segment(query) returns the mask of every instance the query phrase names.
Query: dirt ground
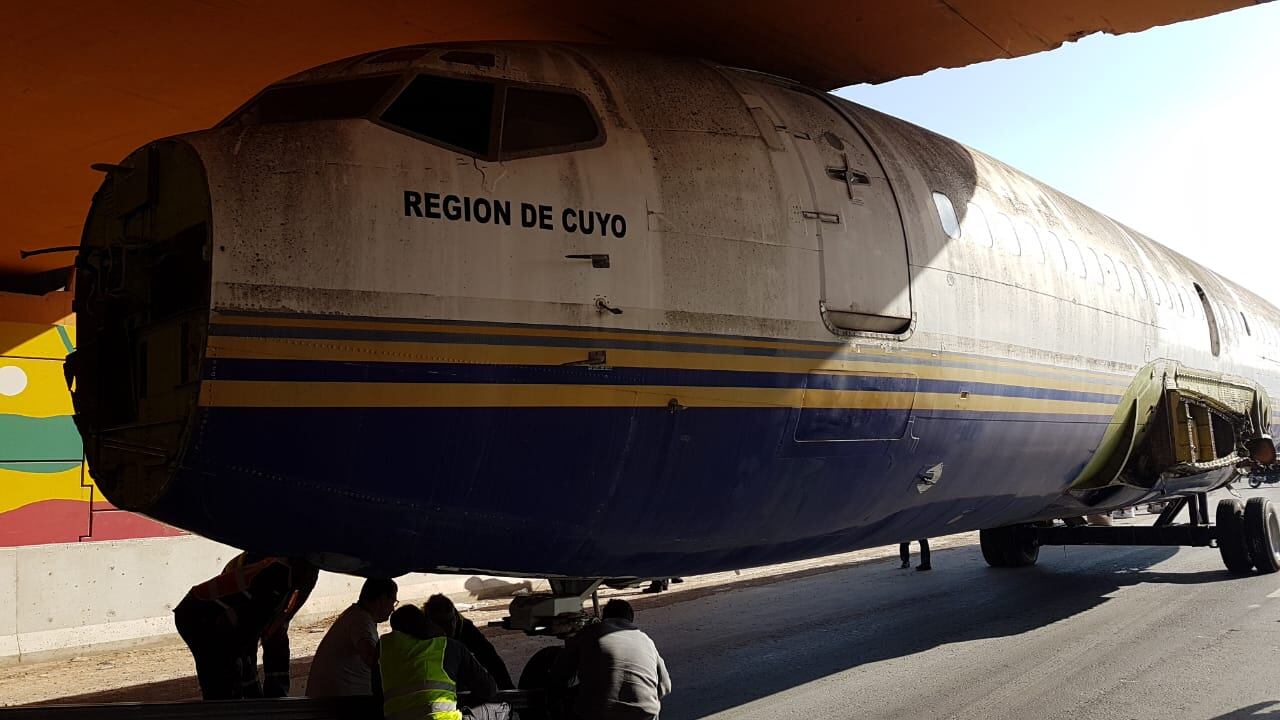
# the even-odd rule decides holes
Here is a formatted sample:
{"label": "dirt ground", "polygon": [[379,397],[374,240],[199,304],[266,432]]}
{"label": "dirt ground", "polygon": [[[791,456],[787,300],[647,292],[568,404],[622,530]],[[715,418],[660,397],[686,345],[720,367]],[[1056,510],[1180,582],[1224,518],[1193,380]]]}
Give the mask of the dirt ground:
{"label": "dirt ground", "polygon": [[[0,667],[0,705],[64,703],[165,701],[199,699],[192,659],[185,645],[174,635],[139,648],[90,654],[65,660]],[[655,595],[641,593],[639,587],[622,590],[603,589],[601,598],[624,597],[632,601],[641,617],[646,609],[735,590],[742,587],[768,584],[897,557],[897,546],[888,546],[828,557],[754,569],[686,578],[685,583],[673,584],[670,591]],[[324,616],[291,628],[293,695],[303,694],[312,654],[335,616]],[[523,633],[495,628],[484,628],[515,676],[536,649],[558,642],[555,638],[527,637]],[[508,600],[499,599],[460,607],[478,626],[503,618]],[[965,533],[931,540],[934,550],[977,543],[977,533]],[[420,602],[426,598],[403,597],[401,602]]]}

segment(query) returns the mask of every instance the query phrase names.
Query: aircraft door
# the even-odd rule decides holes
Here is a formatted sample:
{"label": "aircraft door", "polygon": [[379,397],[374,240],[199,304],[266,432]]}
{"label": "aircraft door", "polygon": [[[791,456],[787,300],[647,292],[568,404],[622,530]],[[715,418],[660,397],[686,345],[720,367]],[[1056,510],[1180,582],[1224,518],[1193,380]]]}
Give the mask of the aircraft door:
{"label": "aircraft door", "polygon": [[883,168],[856,126],[835,105],[811,90],[763,82],[760,89],[781,123],[780,131],[790,135],[804,165],[812,195],[812,206],[802,209],[806,220],[815,224],[822,252],[822,305],[825,322],[841,330],[895,334],[907,331],[912,321],[907,249],[902,220]]}

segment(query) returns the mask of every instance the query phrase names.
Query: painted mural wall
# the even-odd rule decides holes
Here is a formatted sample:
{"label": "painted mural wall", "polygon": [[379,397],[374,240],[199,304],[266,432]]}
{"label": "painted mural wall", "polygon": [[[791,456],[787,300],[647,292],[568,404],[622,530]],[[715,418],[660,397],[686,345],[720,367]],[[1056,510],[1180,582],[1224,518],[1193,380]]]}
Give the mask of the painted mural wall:
{"label": "painted mural wall", "polygon": [[114,508],[97,490],[83,463],[83,444],[72,419],[72,405],[63,374],[63,360],[75,346],[75,325],[0,321],[0,547],[180,535],[181,531],[146,518]]}

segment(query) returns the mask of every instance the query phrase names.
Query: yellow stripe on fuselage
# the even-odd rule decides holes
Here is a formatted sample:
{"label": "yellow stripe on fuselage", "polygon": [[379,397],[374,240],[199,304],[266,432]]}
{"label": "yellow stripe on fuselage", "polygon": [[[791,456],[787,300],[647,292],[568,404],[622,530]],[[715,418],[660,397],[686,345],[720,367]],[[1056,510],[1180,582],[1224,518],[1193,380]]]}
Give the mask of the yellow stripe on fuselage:
{"label": "yellow stripe on fuselage", "polygon": [[[211,358],[348,362],[414,362],[418,363],[558,366],[586,360],[589,348],[346,340],[210,336],[207,356]],[[922,379],[986,383],[1067,391],[1119,395],[1123,393],[1123,386],[1035,375],[923,364],[877,362],[871,354],[864,360],[825,359],[606,348],[608,366],[624,367],[806,374],[813,372],[841,372],[918,377]]]}
{"label": "yellow stripe on fuselage", "polygon": [[[488,335],[495,336],[581,339],[605,341],[647,342],[657,344],[763,349],[781,351],[829,353],[833,356],[864,353],[871,357],[890,354],[894,356],[928,361],[967,362],[1019,370],[1033,370],[1039,373],[1056,374],[1079,378],[1088,377],[1102,384],[1127,386],[1131,380],[1127,375],[1095,370],[1073,368],[1006,358],[985,357],[925,350],[898,349],[887,351],[874,346],[859,346],[836,342],[775,340],[645,332],[501,325],[472,325],[445,323],[410,323],[393,321],[266,317],[227,315],[214,312],[214,323],[221,325],[304,328],[389,332],[454,334],[462,336]],[[346,339],[320,342],[347,344]]]}
{"label": "yellow stripe on fuselage", "polygon": [[1029,398],[971,395],[965,398],[953,393],[926,393],[719,387],[520,384],[332,382],[290,382],[213,380],[202,383],[200,405],[207,407],[314,408],[499,407],[665,407],[673,398],[686,407],[805,407],[853,409],[961,410],[987,412],[1111,416],[1114,404]]}

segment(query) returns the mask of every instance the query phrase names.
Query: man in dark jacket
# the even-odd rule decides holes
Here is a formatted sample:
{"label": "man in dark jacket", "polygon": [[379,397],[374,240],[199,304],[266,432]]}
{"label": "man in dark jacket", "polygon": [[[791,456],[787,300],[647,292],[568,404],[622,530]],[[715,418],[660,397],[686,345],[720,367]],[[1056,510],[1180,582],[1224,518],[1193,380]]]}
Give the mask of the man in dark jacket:
{"label": "man in dark jacket", "polygon": [[[174,610],[176,628],[193,653],[203,698],[207,700],[287,695],[289,687],[289,662],[288,625],[314,589],[318,570],[304,559],[242,553],[231,560],[219,575],[193,587]],[[263,647],[265,686],[259,683],[257,672],[257,654],[259,641]]]}
{"label": "man in dark jacket", "polygon": [[616,598],[606,603],[600,622],[585,629],[569,640],[552,668],[551,687],[566,687],[576,674],[579,683],[573,703],[574,716],[579,720],[656,720],[661,708],[661,698],[670,693],[672,686],[666,667],[652,640],[635,625],[633,608],[625,601]]}
{"label": "man in dark jacket", "polygon": [[461,615],[449,598],[440,593],[429,597],[423,608],[429,619],[444,630],[446,634],[464,644],[495,680],[499,688],[503,690],[515,689],[514,684],[505,663],[494,647],[480,630],[472,622]]}

